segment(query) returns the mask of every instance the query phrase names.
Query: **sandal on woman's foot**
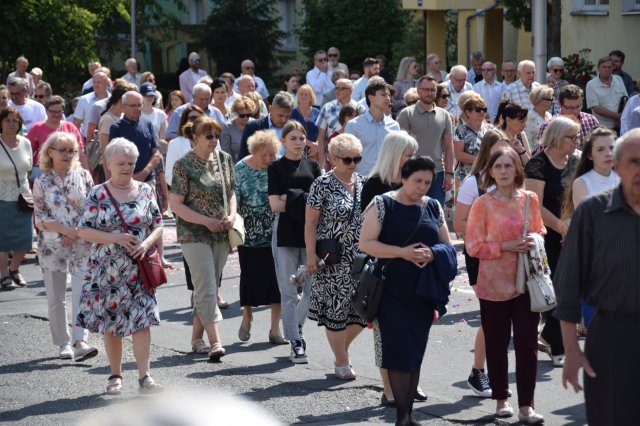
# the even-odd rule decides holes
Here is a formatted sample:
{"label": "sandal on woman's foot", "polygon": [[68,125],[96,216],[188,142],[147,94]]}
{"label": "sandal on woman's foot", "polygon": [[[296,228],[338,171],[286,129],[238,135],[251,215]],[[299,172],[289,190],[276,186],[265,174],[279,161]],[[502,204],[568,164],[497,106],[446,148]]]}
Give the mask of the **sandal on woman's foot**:
{"label": "sandal on woman's foot", "polygon": [[220,343],[214,343],[210,348],[209,353],[208,351],[209,360],[212,362],[220,362],[220,360],[225,354],[225,350]]}
{"label": "sandal on woman's foot", "polygon": [[193,341],[192,342],[192,347],[193,353],[198,354],[206,354],[208,353],[210,348],[203,339],[197,339]]}
{"label": "sandal on woman's foot", "polygon": [[335,369],[334,371],[337,378],[344,380],[352,380],[356,379],[356,375],[354,371],[353,370],[351,365],[341,366],[335,365]]}
{"label": "sandal on woman's foot", "polygon": [[238,331],[238,336],[239,340],[245,342],[249,340],[251,335],[251,328],[252,322],[251,320],[247,321],[248,323],[248,327],[244,327],[245,323],[245,317],[242,318],[241,324]]}
{"label": "sandal on woman's foot", "polygon": [[108,383],[106,389],[106,393],[110,395],[119,395],[122,391],[123,386],[122,385],[122,377],[119,375],[112,375],[108,377]]}
{"label": "sandal on woman's foot", "polygon": [[138,380],[139,384],[139,393],[153,393],[158,392],[163,390],[163,387],[159,384],[156,383],[150,375],[145,375],[144,377]]}
{"label": "sandal on woman's foot", "polygon": [[28,286],[26,281],[19,272],[18,270],[15,271],[9,270],[9,275],[14,283],[16,285],[20,287],[24,287]]}
{"label": "sandal on woman's foot", "polygon": [[7,291],[16,289],[17,287],[9,276],[4,276],[0,281],[0,286],[3,290],[7,290]]}

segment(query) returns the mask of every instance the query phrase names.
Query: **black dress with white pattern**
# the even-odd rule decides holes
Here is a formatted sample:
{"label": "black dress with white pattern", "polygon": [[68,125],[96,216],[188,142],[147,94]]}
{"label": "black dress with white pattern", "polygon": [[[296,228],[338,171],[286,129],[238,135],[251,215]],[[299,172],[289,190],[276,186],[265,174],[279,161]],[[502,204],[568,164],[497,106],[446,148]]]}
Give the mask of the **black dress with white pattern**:
{"label": "black dress with white pattern", "polygon": [[[331,172],[316,179],[311,187],[307,202],[308,207],[320,210],[320,216],[317,229],[317,239],[341,238],[342,244],[341,260],[339,264],[324,267],[312,277],[312,291],[308,317],[330,330],[337,331],[344,330],[348,325],[355,324],[363,327],[367,325],[354,310],[351,304],[350,295],[357,282],[351,278],[350,271],[355,255],[360,252],[358,243],[362,222],[360,203],[361,193],[365,178],[354,173],[355,189],[355,198],[336,178]],[[350,215],[352,219],[348,224]]]}

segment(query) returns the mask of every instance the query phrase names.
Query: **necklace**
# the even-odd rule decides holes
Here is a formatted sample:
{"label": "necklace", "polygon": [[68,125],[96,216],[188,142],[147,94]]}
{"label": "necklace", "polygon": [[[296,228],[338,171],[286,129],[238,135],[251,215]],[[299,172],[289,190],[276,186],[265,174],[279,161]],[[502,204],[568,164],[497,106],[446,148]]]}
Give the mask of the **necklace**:
{"label": "necklace", "polygon": [[112,186],[117,189],[122,190],[129,190],[132,188],[133,184],[133,180],[131,180],[128,186],[122,186],[116,185],[111,179],[109,182],[111,186]]}
{"label": "necklace", "polygon": [[352,186],[354,184],[353,175],[351,175],[351,181],[349,182],[343,180],[339,178],[335,171],[334,171],[333,175],[339,182],[348,187],[348,186]]}
{"label": "necklace", "polygon": [[[285,156],[286,157],[282,157],[286,160],[285,163],[289,165],[294,171],[294,173],[297,173],[299,171],[302,164],[302,157],[298,159],[292,159],[288,158]],[[298,162],[297,166],[292,163]]]}

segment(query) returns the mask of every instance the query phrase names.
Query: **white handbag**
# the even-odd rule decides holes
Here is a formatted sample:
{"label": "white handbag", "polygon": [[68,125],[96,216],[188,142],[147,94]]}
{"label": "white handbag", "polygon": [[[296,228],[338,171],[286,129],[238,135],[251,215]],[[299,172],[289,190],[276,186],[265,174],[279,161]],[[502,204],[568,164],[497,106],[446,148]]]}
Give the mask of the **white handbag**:
{"label": "white handbag", "polygon": [[[229,243],[231,247],[235,248],[236,247],[244,244],[245,240],[245,230],[244,221],[242,217],[236,212],[236,218],[231,228],[228,232]],[[226,216],[230,214],[227,200],[225,180],[219,153],[216,149],[216,156],[221,176],[223,194],[224,206],[224,210]]]}

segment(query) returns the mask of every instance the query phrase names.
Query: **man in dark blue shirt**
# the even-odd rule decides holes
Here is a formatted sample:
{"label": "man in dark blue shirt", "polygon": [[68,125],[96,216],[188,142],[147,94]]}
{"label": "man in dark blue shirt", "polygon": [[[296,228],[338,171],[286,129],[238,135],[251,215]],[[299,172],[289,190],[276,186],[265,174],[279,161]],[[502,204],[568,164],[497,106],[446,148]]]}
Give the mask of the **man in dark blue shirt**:
{"label": "man in dark blue shirt", "polygon": [[155,169],[162,159],[159,149],[160,147],[154,133],[151,123],[142,121],[140,119],[142,112],[142,95],[136,91],[128,91],[122,97],[122,104],[124,108],[124,115],[122,119],[114,123],[110,128],[109,137],[110,141],[117,137],[123,137],[135,144],[139,151],[139,155],[135,166],[133,179],[140,181],[150,183],[153,188],[156,186],[151,182],[155,179]]}

